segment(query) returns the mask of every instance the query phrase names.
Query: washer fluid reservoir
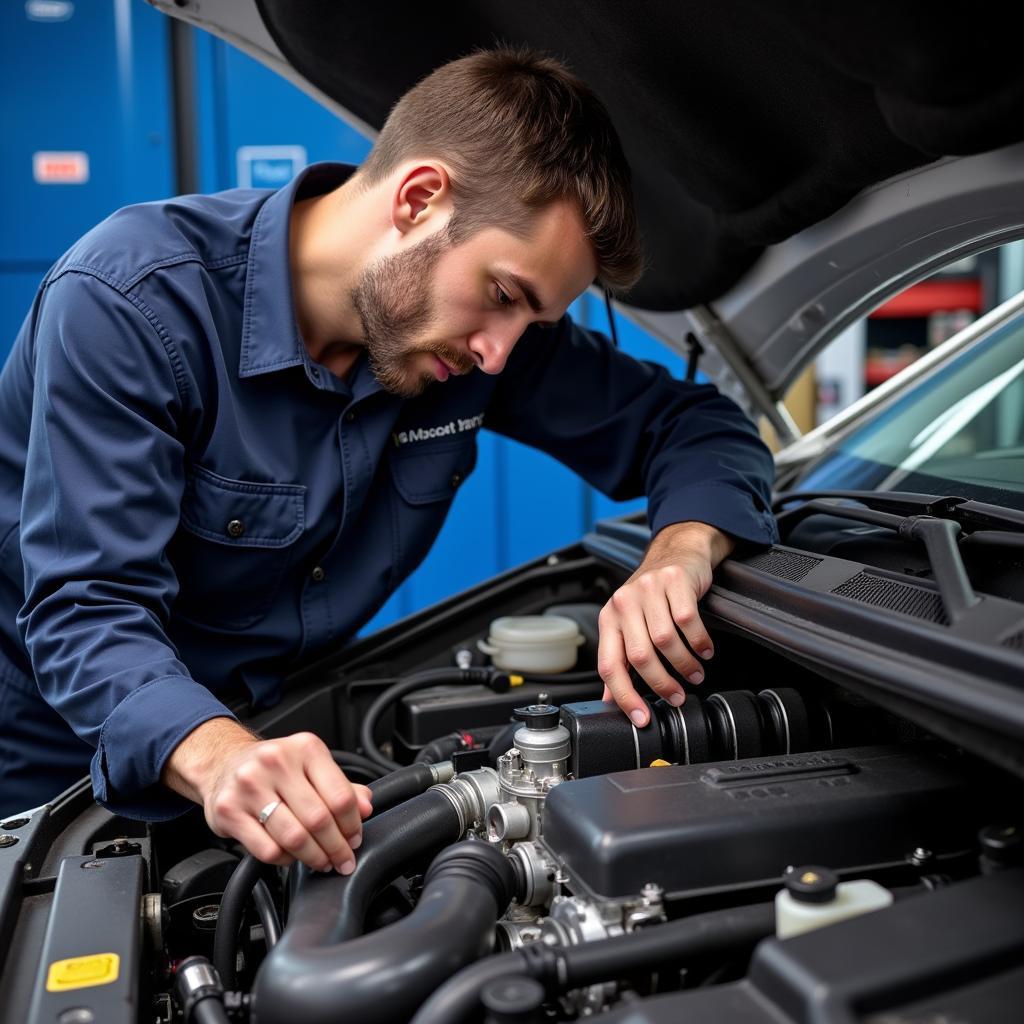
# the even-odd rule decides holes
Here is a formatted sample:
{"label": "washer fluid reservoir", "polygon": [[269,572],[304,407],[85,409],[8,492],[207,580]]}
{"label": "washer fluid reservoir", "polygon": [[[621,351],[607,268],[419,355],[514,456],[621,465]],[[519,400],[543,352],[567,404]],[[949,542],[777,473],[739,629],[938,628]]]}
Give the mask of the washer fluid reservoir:
{"label": "washer fluid reservoir", "polygon": [[893,901],[892,893],[874,881],[866,878],[840,883],[837,875],[826,867],[807,866],[790,869],[784,878],[785,888],[776,894],[776,935],[780,940],[890,906]]}
{"label": "washer fluid reservoir", "polygon": [[490,656],[494,667],[507,671],[538,674],[553,674],[570,670],[575,666],[579,647],[585,642],[577,623],[568,618],[555,615],[501,616],[490,623],[488,639],[478,641],[479,650]]}

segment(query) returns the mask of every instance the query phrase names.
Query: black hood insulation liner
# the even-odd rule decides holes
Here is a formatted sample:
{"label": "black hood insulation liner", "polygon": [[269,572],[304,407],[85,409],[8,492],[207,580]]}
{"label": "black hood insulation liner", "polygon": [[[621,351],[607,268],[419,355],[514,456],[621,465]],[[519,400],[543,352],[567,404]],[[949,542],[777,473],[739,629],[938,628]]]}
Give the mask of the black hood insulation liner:
{"label": "black hood insulation liner", "polygon": [[944,156],[983,152],[1024,139],[1024,63],[1019,58],[1024,12],[1015,6],[963,8],[921,3],[820,4],[805,0],[724,0],[713,5],[699,0],[666,0],[638,5],[606,0],[507,3],[496,0],[450,0],[443,19],[424,18],[422,10],[404,4],[368,5],[257,0],[261,15],[277,45],[298,72],[362,121],[378,129],[399,96],[438,65],[499,42],[539,49],[562,58],[593,87],[612,114],[631,164],[650,269],[629,297],[631,304],[651,309],[680,309],[711,300],[733,285],[764,249],[831,215],[864,188]]}

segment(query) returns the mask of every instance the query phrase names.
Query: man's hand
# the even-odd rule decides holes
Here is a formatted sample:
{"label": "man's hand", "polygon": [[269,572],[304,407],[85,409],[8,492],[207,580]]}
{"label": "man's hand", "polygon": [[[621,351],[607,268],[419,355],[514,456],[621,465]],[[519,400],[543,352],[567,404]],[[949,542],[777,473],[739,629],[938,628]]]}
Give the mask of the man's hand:
{"label": "man's hand", "polygon": [[613,699],[639,727],[648,724],[648,706],[635,690],[628,674],[631,665],[653,689],[676,707],[686,699],[683,689],[668,673],[657,656],[659,651],[681,675],[696,684],[705,678],[700,662],[690,653],[679,634],[680,629],[692,649],[705,661],[714,654],[712,642],[698,614],[697,603],[711,586],[713,569],[735,546],[731,538],[714,527],[698,522],[685,522],[664,527],[652,541],[640,567],[604,606],[599,618],[598,672],[605,684],[603,700]]}
{"label": "man's hand", "polygon": [[[362,820],[373,813],[369,788],[351,783],[337,765],[325,744],[311,732],[268,740],[259,740],[230,718],[215,718],[200,725],[175,748],[165,766],[161,780],[173,790],[203,805],[207,823],[216,835],[238,839],[258,860],[283,866],[297,860],[318,871],[334,869],[347,876],[355,868],[354,852],[362,842]],[[259,811],[277,799],[280,803],[263,826],[258,822]]]}

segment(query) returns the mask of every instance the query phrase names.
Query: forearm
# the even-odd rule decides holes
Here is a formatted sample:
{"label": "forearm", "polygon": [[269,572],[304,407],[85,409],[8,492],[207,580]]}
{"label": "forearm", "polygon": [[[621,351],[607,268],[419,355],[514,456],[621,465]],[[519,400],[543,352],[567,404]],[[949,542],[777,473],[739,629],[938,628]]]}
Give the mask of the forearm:
{"label": "forearm", "polygon": [[161,776],[161,782],[176,793],[202,805],[208,792],[215,785],[224,764],[236,751],[259,742],[253,734],[233,719],[224,716],[205,721],[186,736],[172,752],[165,763]]}
{"label": "forearm", "polygon": [[720,562],[730,555],[735,548],[735,541],[731,536],[714,526],[698,521],[686,521],[668,525],[660,530],[653,538],[643,561],[660,561],[679,552],[691,552],[705,556],[710,564],[711,568],[717,567]]}
{"label": "forearm", "polygon": [[769,510],[773,460],[753,425],[736,404],[710,386],[672,379],[665,369],[638,361],[615,349],[598,336],[565,320],[555,332],[527,332],[515,347],[487,408],[486,428],[549,453],[606,495],[620,501],[646,494],[651,526],[657,532],[669,524],[698,520],[714,524],[741,542],[765,547],[774,541],[777,531]]}

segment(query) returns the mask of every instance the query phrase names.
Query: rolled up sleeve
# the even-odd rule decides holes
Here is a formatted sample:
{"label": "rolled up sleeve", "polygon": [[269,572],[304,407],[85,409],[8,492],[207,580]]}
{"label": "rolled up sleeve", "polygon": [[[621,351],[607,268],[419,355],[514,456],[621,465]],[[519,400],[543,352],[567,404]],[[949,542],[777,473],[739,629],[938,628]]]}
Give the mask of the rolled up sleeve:
{"label": "rolled up sleeve", "polygon": [[612,499],[623,500],[646,495],[651,531],[682,521],[702,521],[725,531],[750,548],[766,547],[777,540],[777,526],[770,510],[773,459],[747,415],[713,386],[675,380],[664,367],[637,360],[612,347],[606,338],[575,326],[567,316],[552,330],[531,329],[518,343],[499,382],[485,421],[486,427],[548,452]]}
{"label": "rolled up sleeve", "polygon": [[88,273],[71,270],[49,283],[41,305],[34,352],[34,403],[23,490],[21,537],[26,597],[18,619],[41,693],[82,739],[97,749],[90,770],[97,800],[116,812],[151,819],[172,817],[190,804],[158,783],[165,760],[181,740],[201,722],[231,713],[203,686],[193,680],[165,631],[178,584],[165,550],[178,525],[184,476],[184,451],[178,425],[186,416],[187,385],[171,341],[150,309],[124,289]]}

